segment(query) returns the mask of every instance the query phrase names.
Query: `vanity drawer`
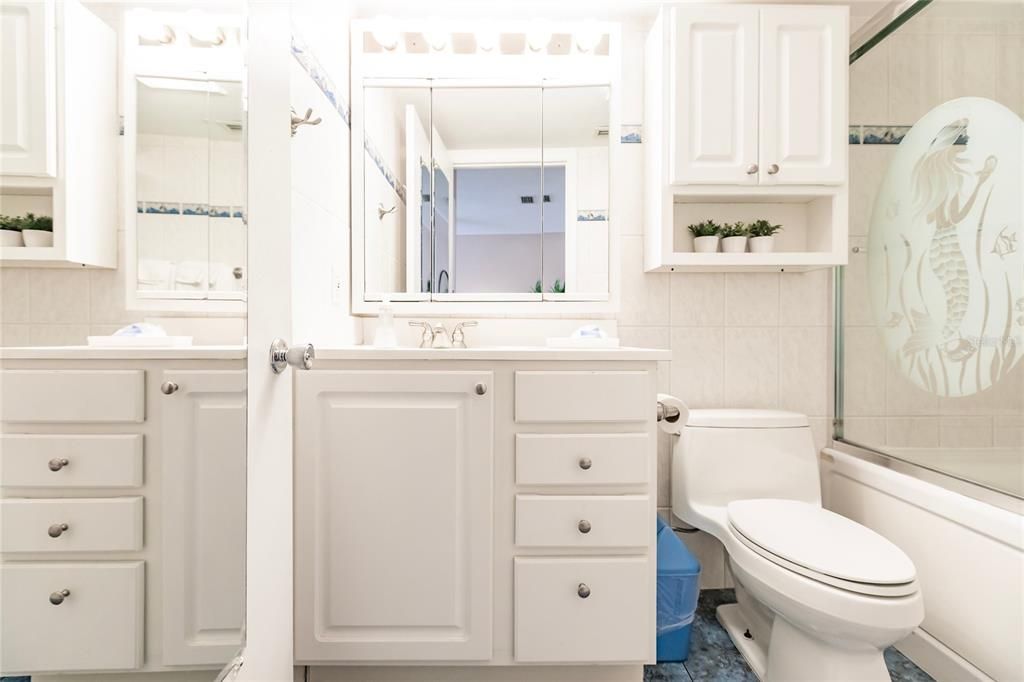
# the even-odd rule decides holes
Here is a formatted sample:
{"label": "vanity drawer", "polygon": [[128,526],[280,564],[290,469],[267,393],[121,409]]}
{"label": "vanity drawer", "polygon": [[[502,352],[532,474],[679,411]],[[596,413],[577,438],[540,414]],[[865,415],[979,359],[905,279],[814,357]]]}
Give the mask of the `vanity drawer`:
{"label": "vanity drawer", "polygon": [[653,543],[656,525],[647,495],[592,496],[516,495],[515,530],[516,544],[521,547],[549,547],[648,548]]}
{"label": "vanity drawer", "polygon": [[4,422],[25,423],[61,423],[143,422],[144,418],[144,370],[5,370],[0,377],[0,384],[5,388],[0,394],[0,413]]}
{"label": "vanity drawer", "polygon": [[43,499],[9,498],[0,501],[0,532],[0,551],[8,553],[19,552],[95,552],[140,551],[143,543],[143,497],[125,497],[121,498],[54,498]]}
{"label": "vanity drawer", "polygon": [[643,662],[654,654],[651,642],[655,627],[653,607],[654,589],[651,583],[651,567],[647,558],[582,558],[536,557],[515,559],[515,660],[522,662],[569,663],[574,662]]}
{"label": "vanity drawer", "polygon": [[143,664],[144,565],[142,561],[109,563],[11,563],[0,565],[0,595],[6,616],[0,620],[0,655],[6,674],[46,672],[135,669]]}
{"label": "vanity drawer", "polygon": [[141,486],[143,481],[143,435],[23,435],[7,434],[0,436],[0,487],[55,488],[128,488]]}
{"label": "vanity drawer", "polygon": [[646,434],[516,434],[516,482],[520,485],[639,485],[647,483],[649,478],[649,457],[653,457]]}
{"label": "vanity drawer", "polygon": [[644,371],[516,371],[515,376],[515,420],[520,423],[585,422],[642,422],[652,418],[655,411],[653,387],[649,373]]}

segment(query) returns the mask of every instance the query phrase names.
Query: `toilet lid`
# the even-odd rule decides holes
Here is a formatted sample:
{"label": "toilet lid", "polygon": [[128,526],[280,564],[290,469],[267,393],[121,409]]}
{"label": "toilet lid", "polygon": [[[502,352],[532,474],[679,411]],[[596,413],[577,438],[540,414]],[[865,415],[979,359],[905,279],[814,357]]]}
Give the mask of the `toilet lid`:
{"label": "toilet lid", "polygon": [[769,553],[810,571],[840,580],[871,585],[898,585],[912,582],[915,578],[915,566],[900,548],[869,528],[815,505],[793,500],[755,499],[730,502],[727,508],[730,522],[735,529],[747,539]]}

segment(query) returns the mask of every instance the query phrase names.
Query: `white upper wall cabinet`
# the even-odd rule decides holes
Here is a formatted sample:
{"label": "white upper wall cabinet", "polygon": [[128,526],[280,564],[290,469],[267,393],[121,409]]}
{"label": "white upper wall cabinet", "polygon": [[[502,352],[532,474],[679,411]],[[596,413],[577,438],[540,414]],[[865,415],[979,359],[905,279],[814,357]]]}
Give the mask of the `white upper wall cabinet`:
{"label": "white upper wall cabinet", "polygon": [[672,184],[704,183],[757,184],[758,130],[758,13],[746,7],[716,6],[695,11],[674,11],[670,73],[671,104],[674,115],[670,130],[672,155],[671,180]]}
{"label": "white upper wall cabinet", "polygon": [[761,184],[841,184],[847,179],[848,115],[847,111],[848,35],[848,20],[845,8],[793,6],[777,6],[760,9],[760,103],[759,178]]}
{"label": "white upper wall cabinet", "polygon": [[780,184],[840,184],[846,180],[846,86],[848,34],[846,8],[818,6],[689,6],[671,9],[669,57],[671,184],[775,185]]}
{"label": "white upper wall cabinet", "polygon": [[56,174],[55,61],[55,16],[53,0],[4,1],[0,8],[0,43],[3,53],[0,63],[0,89],[4,94],[0,108],[0,170],[5,174],[52,177]]}

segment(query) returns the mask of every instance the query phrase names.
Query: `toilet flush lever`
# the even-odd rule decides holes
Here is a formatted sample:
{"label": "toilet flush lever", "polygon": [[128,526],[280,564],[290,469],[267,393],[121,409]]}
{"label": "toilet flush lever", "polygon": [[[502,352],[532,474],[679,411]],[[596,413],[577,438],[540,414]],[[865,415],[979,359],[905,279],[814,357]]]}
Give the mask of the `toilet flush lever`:
{"label": "toilet flush lever", "polygon": [[308,344],[290,347],[283,339],[278,338],[273,341],[270,351],[270,360],[272,369],[276,374],[280,374],[290,365],[300,369],[308,370],[312,368],[315,357],[315,350],[312,344]]}

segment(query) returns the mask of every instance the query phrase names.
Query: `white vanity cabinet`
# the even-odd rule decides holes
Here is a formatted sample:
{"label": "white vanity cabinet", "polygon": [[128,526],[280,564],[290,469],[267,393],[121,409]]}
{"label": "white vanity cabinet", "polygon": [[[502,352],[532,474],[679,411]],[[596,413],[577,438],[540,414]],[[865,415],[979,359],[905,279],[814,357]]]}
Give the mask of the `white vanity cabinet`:
{"label": "white vanity cabinet", "polygon": [[733,184],[737,185],[840,184],[846,180],[848,35],[846,7],[813,6],[686,5],[673,7],[651,40],[667,39],[666,68],[653,67],[667,76],[670,184]]}
{"label": "white vanity cabinet", "polygon": [[[385,665],[417,669],[422,678],[565,680],[564,666],[586,666],[587,680],[638,679],[655,654],[656,366],[660,351],[438,350],[319,350],[315,369],[295,375],[295,662],[312,666],[310,678],[323,681],[385,679],[389,673],[369,669]],[[519,673],[499,669],[524,665]],[[444,672],[457,666],[475,671]]]}
{"label": "white vanity cabinet", "polygon": [[[125,351],[51,348],[47,349],[0,349],[0,476],[0,660],[4,675],[102,671],[113,681],[115,672],[150,672],[201,667],[190,679],[206,680],[238,651],[241,641],[244,564],[245,414],[245,366],[243,350]],[[134,359],[115,359],[119,353],[134,355]]]}
{"label": "white vanity cabinet", "polygon": [[494,378],[492,371],[418,368],[410,371],[325,369],[296,376],[296,657],[303,661],[489,661],[492,650],[492,497]]}

